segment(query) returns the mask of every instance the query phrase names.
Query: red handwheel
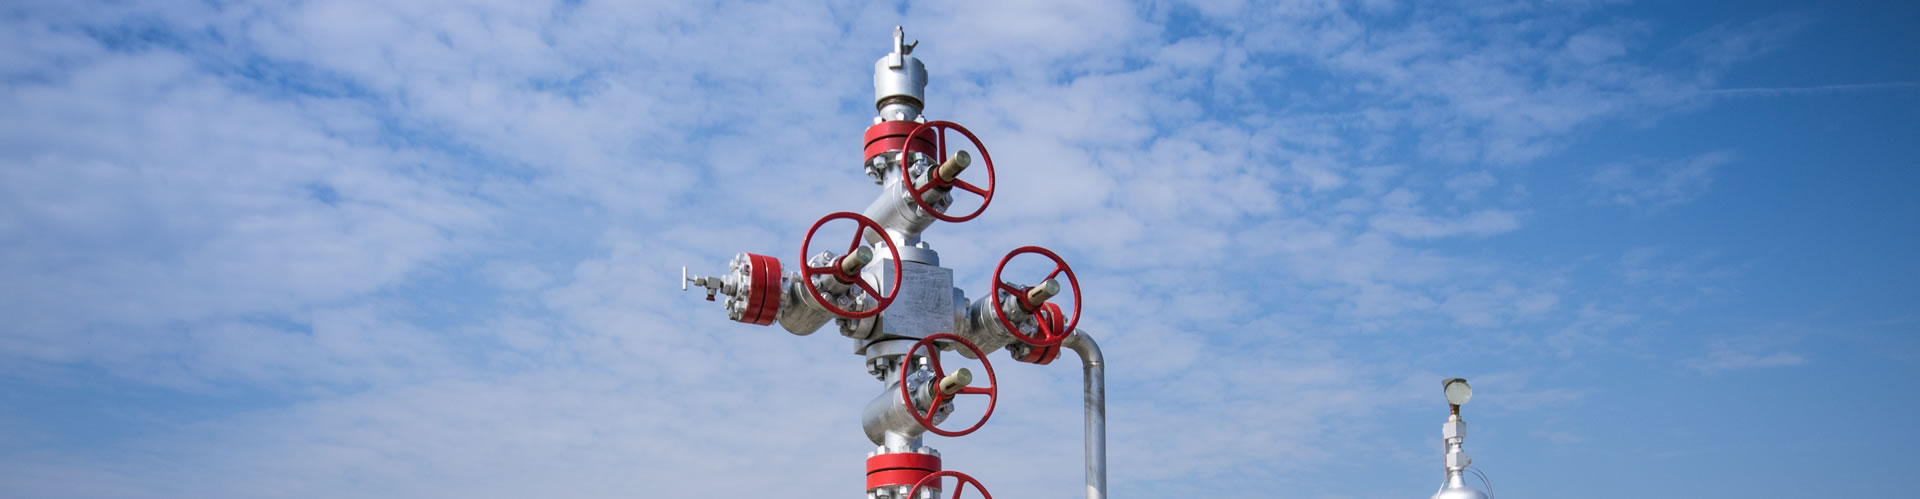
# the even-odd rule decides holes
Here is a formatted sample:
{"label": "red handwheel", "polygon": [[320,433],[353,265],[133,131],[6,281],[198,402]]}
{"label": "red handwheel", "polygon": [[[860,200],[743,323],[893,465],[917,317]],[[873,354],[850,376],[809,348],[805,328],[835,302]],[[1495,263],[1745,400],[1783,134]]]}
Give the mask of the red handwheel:
{"label": "red handwheel", "polygon": [[[902,150],[899,157],[904,184],[911,197],[920,208],[939,220],[950,222],[963,222],[973,219],[983,212],[991,201],[995,183],[993,164],[986,148],[972,133],[960,125],[947,121],[929,121],[914,128],[907,137],[920,137],[926,129],[933,128],[936,154],[934,158],[936,166],[948,160],[947,131],[957,131],[971,141],[987,171],[987,185],[984,189],[966,181],[957,178],[951,181],[944,180],[936,173],[930,175],[927,185],[916,186],[909,168],[910,164],[907,150]],[[982,204],[976,209],[962,216],[952,216],[934,209],[923,197],[925,192],[934,188],[957,188],[982,196]]]}
{"label": "red handwheel", "polygon": [[[1075,328],[1081,311],[1079,286],[1072,270],[1057,254],[1037,246],[1025,246],[1010,252],[1000,261],[993,275],[994,291],[990,293],[992,309],[1001,325],[1019,340],[1034,346],[1050,346],[1058,344],[1071,335]],[[1044,282],[1064,273],[1068,279],[1073,298],[1073,312],[1063,327],[1059,322],[1062,312],[1059,307],[1046,307],[1042,311],[1026,299],[1027,288],[1005,282],[1001,276],[1008,263],[1016,256],[1030,253],[1045,256],[1054,262],[1055,268],[1039,282]],[[1052,315],[1051,320],[1036,320],[1036,334],[1029,336],[1014,325],[1006,316],[1001,297],[1002,291],[1013,295],[1021,308],[1031,314],[1044,318]]]}
{"label": "red handwheel", "polygon": [[[849,212],[837,212],[822,218],[809,229],[802,250],[802,282],[805,288],[818,303],[837,315],[852,319],[871,317],[885,309],[898,294],[901,280],[901,259],[897,248],[884,228],[872,220],[860,214]],[[883,295],[858,275],[843,271],[840,262],[856,251],[863,243],[863,233],[868,230],[876,231],[884,242],[887,250],[891,253],[894,279],[888,292]],[[850,219],[858,224],[849,247],[840,257],[824,266],[807,265],[811,254],[811,242],[816,232],[826,223],[837,219]],[[815,276],[827,275],[857,287],[876,300],[876,306],[868,310],[856,312],[842,309],[821,293],[814,283]]]}
{"label": "red handwheel", "polygon": [[955,471],[940,471],[928,475],[915,484],[906,497],[911,498],[917,498],[919,490],[923,487],[928,487],[940,490],[945,490],[939,483],[942,477],[952,476],[956,479],[955,487],[949,499],[961,499],[965,486],[969,484],[979,490],[984,499],[991,499],[990,492],[976,479],[963,473]]}
{"label": "red handwheel", "polygon": [[[910,361],[915,351],[923,347],[929,347],[928,359],[934,371],[934,384],[947,376],[941,364],[940,351],[931,343],[937,340],[948,340],[956,342],[973,352],[986,372],[990,384],[986,387],[969,386],[961,388],[955,395],[936,397],[929,404],[925,413],[915,410],[910,410],[914,418],[927,430],[938,435],[954,437],[967,435],[980,428],[990,417],[997,402],[997,382],[990,362],[982,351],[970,342],[959,336],[947,333],[938,333],[922,339],[910,347],[901,363],[900,390],[903,400],[910,409],[913,405],[910,390],[905,381],[912,365]],[[987,408],[979,421],[964,430],[954,431],[937,428],[931,420],[942,402],[959,395],[984,395],[988,397]]]}

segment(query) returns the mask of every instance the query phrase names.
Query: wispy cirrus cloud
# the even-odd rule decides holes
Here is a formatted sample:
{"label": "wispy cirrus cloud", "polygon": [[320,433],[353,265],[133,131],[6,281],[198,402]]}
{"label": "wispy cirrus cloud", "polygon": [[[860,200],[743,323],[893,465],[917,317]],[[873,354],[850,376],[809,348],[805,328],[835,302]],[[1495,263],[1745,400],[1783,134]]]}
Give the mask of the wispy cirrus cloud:
{"label": "wispy cirrus cloud", "polygon": [[1682,361],[1683,365],[1705,374],[1720,374],[1743,370],[1767,368],[1801,366],[1811,361],[1802,354],[1789,349],[1778,338],[1754,337],[1740,338],[1722,338],[1709,341],[1705,353]]}
{"label": "wispy cirrus cloud", "polygon": [[[0,359],[21,385],[83,369],[109,373],[109,389],[217,399],[233,408],[126,407],[136,435],[90,447],[71,444],[85,429],[39,422],[56,436],[0,455],[0,475],[29,497],[475,496],[711,495],[713,485],[826,494],[850,488],[845,464],[868,450],[850,419],[876,389],[831,330],[808,337],[726,323],[709,304],[673,289],[678,265],[715,268],[739,250],[788,258],[814,216],[864,205],[873,192],[859,171],[856,132],[870,120],[868,76],[893,24],[904,23],[933,70],[929,115],[965,122],[991,145],[1001,185],[988,216],[928,234],[962,287],[978,295],[992,261],[1017,245],[1044,244],[1069,256],[1087,284],[1087,327],[1105,343],[1111,363],[1115,485],[1150,495],[1190,495],[1206,487],[1264,491],[1276,462],[1307,477],[1334,455],[1411,468],[1382,442],[1345,439],[1399,424],[1381,415],[1428,403],[1436,324],[1490,330],[1530,326],[1499,347],[1572,356],[1641,316],[1569,291],[1549,267],[1462,249],[1530,228],[1518,167],[1559,152],[1583,130],[1677,102],[1770,45],[1738,25],[1694,37],[1711,68],[1679,70],[1641,61],[1654,47],[1641,23],[1589,25],[1586,7],[1520,1],[1467,9],[1373,1],[1356,9],[1331,3],[1122,4],[1102,1],[915,7],[795,2],[711,6],[606,2],[404,3],[326,1],[246,5],[69,3],[26,6],[0,24],[8,46],[0,127],[0,271],[5,273]],[[1006,495],[1073,495],[1078,409],[1076,371],[1007,366],[1005,399],[990,432],[938,443],[954,468],[979,473]],[[1579,401],[1574,388],[1514,384],[1513,399],[1529,410]],[[1642,205],[1671,198],[1659,176],[1621,188]]]}
{"label": "wispy cirrus cloud", "polygon": [[1737,156],[1730,151],[1722,150],[1702,154],[1678,161],[1639,160],[1610,164],[1599,169],[1588,179],[1604,202],[1649,210],[1658,210],[1690,202],[1707,192],[1711,187],[1716,170],[1734,161]]}

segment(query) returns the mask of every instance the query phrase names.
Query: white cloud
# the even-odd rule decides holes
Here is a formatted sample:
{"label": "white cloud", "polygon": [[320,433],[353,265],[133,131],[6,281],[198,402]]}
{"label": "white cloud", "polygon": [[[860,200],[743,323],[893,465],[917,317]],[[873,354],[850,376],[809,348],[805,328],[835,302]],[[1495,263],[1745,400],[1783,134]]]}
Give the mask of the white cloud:
{"label": "white cloud", "polygon": [[1657,210],[1690,202],[1702,195],[1711,187],[1716,169],[1733,161],[1736,157],[1732,152],[1723,150],[1702,154],[1680,161],[1662,161],[1638,160],[1607,165],[1593,174],[1589,180],[1604,201],[1625,206]]}
{"label": "white cloud", "polygon": [[1463,325],[1478,327],[1502,325],[1515,319],[1537,318],[1554,309],[1560,303],[1560,297],[1555,293],[1548,291],[1522,289],[1509,283],[1498,283],[1490,289],[1457,292],[1447,297],[1438,308]]}
{"label": "white cloud", "polygon": [[1709,340],[1705,353],[1682,361],[1682,365],[1706,374],[1720,374],[1734,371],[1766,368],[1799,366],[1810,362],[1803,354],[1786,349],[1781,339],[1768,337],[1743,337],[1739,338],[1721,338]]}
{"label": "white cloud", "polygon": [[[844,491],[849,463],[867,450],[850,418],[876,388],[831,329],[807,338],[725,322],[712,305],[675,289],[679,264],[712,271],[738,250],[793,259],[801,229],[822,213],[862,207],[871,196],[852,138],[869,120],[868,72],[901,15],[883,6],[786,2],[708,7],[674,3],[584,2],[460,4],[327,1],[292,4],[140,6],[45,4],[5,20],[0,39],[26,49],[0,55],[8,117],[0,122],[0,316],[0,360],[31,377],[78,365],[107,372],[132,389],[220,398],[245,407],[138,421],[136,435],[85,448],[48,445],[5,456],[0,478],[30,497],[592,496],[712,494],[715,482],[746,490]],[[1669,98],[1634,90],[1693,78],[1628,63],[1641,47],[1583,40],[1580,51],[1612,65],[1592,72],[1540,66],[1574,44],[1564,33],[1503,31],[1508,17],[1549,8],[1524,6],[1405,25],[1368,25],[1330,2],[1202,5],[1208,35],[1170,40],[1163,8],[1095,2],[1008,3],[1001,9],[944,5],[908,10],[905,23],[933,71],[929,115],[965,122],[992,147],[1000,186],[987,216],[928,234],[961,285],[977,296],[990,263],[1016,245],[1043,244],[1067,254],[1086,285],[1086,327],[1100,336],[1111,360],[1115,488],[1174,497],[1212,486],[1257,488],[1276,465],[1309,476],[1328,455],[1365,461],[1392,454],[1345,438],[1389,425],[1380,414],[1423,404],[1430,361],[1416,347],[1356,348],[1335,340],[1449,322],[1485,328],[1525,321],[1568,324],[1557,334],[1522,336],[1512,348],[1569,350],[1634,319],[1543,283],[1513,284],[1539,268],[1456,251],[1444,244],[1521,231],[1525,208],[1475,197],[1496,182],[1477,164],[1441,185],[1425,185],[1430,165],[1525,162],[1553,154],[1577,130]],[[1078,374],[1069,358],[1044,369],[1002,363],[1006,397],[988,432],[938,443],[955,469],[978,472],[1003,496],[1075,494]],[[1512,399],[1565,403],[1579,391],[1516,385]],[[1295,88],[1294,75],[1337,77],[1348,89]],[[1428,9],[1374,1],[1370,12]]]}
{"label": "white cloud", "polygon": [[1481,192],[1498,184],[1497,180],[1486,171],[1474,171],[1454,177],[1445,183],[1445,187],[1455,193],[1456,197],[1462,201],[1475,201]]}
{"label": "white cloud", "polygon": [[1371,221],[1372,227],[1383,232],[1409,238],[1420,239],[1457,236],[1461,235],[1484,236],[1508,232],[1518,228],[1519,224],[1516,216],[1503,210],[1483,210],[1470,213],[1461,219],[1449,220],[1434,219],[1411,213],[1402,212],[1385,214],[1374,217]]}
{"label": "white cloud", "polygon": [[1801,355],[1789,352],[1780,352],[1761,354],[1723,350],[1715,350],[1702,357],[1695,358],[1685,362],[1688,366],[1706,373],[1712,374],[1736,370],[1773,367],[1795,366],[1804,364],[1808,361]]}

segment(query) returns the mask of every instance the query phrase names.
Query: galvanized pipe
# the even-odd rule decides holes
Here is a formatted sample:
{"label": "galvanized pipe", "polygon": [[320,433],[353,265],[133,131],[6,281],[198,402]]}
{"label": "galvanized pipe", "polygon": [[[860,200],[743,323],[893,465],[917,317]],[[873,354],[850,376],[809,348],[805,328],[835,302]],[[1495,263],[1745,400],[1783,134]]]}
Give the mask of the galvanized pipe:
{"label": "galvanized pipe", "polygon": [[[883,174],[881,193],[861,213],[893,233],[899,243],[909,247],[918,239],[921,233],[938,220],[920,209],[909,193],[899,170],[898,165],[887,168]],[[922,197],[937,208],[945,209],[941,202],[946,199],[940,189],[929,189]],[[869,231],[865,235],[865,240],[870,243],[881,241],[879,234]]]}
{"label": "galvanized pipe", "polygon": [[1105,499],[1107,486],[1104,405],[1104,359],[1098,346],[1083,328],[1063,341],[1062,345],[1075,352],[1082,359],[1084,383],[1085,468],[1088,499]]}
{"label": "galvanized pipe", "polygon": [[[889,364],[881,381],[885,387],[862,410],[862,427],[869,439],[876,445],[889,446],[903,442],[912,442],[916,447],[921,436],[927,430],[914,418],[913,413],[928,404],[932,397],[930,390],[912,389],[930,382],[932,375],[931,370],[921,366],[911,372],[905,380],[901,379],[897,364]],[[900,383],[908,383],[915,400],[911,405],[900,395]],[[907,361],[903,358],[897,362]]]}

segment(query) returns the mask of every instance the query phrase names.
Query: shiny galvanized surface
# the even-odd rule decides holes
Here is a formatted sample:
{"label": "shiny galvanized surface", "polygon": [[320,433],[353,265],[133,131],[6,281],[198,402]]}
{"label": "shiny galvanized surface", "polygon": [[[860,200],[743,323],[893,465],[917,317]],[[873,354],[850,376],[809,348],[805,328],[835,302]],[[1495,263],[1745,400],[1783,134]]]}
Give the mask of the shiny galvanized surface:
{"label": "shiny galvanized surface", "polygon": [[[915,398],[911,406],[900,396],[899,385],[900,381],[897,356],[881,371],[885,388],[866,405],[862,413],[862,426],[869,439],[877,445],[892,448],[917,449],[926,430],[912,415],[912,411],[921,411],[931,402],[931,391],[920,388],[928,385],[934,375],[923,357],[916,355],[913,361],[915,365],[906,380]],[[950,403],[931,417],[937,423],[941,421],[953,410]]]}
{"label": "shiny galvanized surface", "polygon": [[903,261],[901,267],[902,276],[890,276],[891,265],[871,265],[867,267],[883,290],[894,279],[901,279],[900,288],[891,305],[881,313],[880,329],[885,335],[915,338],[946,332],[952,324],[952,270],[911,261]]}
{"label": "shiny galvanized surface", "polygon": [[[919,207],[908,191],[896,160],[891,157],[898,156],[889,153],[881,180],[881,193],[861,213],[888,229],[894,239],[904,245],[910,245],[919,241],[919,235],[938,220]],[[936,209],[944,209],[953,202],[939,188],[925,192],[924,199]],[[916,153],[918,168],[931,165],[930,160]],[[872,242],[880,240],[877,234],[867,234],[867,241]]]}
{"label": "shiny galvanized surface", "polygon": [[1465,483],[1463,473],[1458,471],[1449,472],[1446,482],[1437,493],[1433,494],[1432,499],[1490,499],[1486,494],[1472,488]]}
{"label": "shiny galvanized surface", "polygon": [[1083,328],[1064,340],[1063,345],[1081,356],[1083,367],[1085,466],[1088,499],[1105,499],[1107,486],[1106,461],[1104,385],[1104,359],[1097,344]]}
{"label": "shiny galvanized surface", "polygon": [[[892,275],[889,252],[876,252],[876,260],[861,269],[863,279],[883,290],[900,281],[899,293],[885,311],[874,317],[837,320],[842,334],[854,340],[856,354],[865,355],[869,372],[882,382],[882,393],[868,402],[862,415],[863,426],[879,453],[902,452],[938,453],[921,442],[925,430],[909,416],[915,405],[899,398],[898,362],[918,362],[905,356],[914,339],[937,333],[956,333],[988,353],[1015,342],[983,300],[972,302],[952,282],[952,270],[939,266],[938,256],[919,237],[937,219],[920,207],[906,188],[904,175],[913,175],[915,184],[925,184],[934,173],[934,158],[914,152],[908,155],[909,168],[902,168],[900,154],[881,154],[861,159],[863,166],[881,187],[879,195],[862,213],[881,227],[900,247],[901,275]],[[1082,358],[1086,486],[1088,499],[1105,499],[1107,485],[1104,404],[1104,360],[1096,342],[1082,329],[1066,339],[1060,346],[1073,351]],[[892,120],[924,123],[924,93],[928,78],[924,63],[910,55],[914,46],[905,40],[903,31],[897,27],[892,52],[876,62],[874,69],[876,123]],[[777,320],[792,334],[806,335],[837,319],[789,274],[781,289]],[[753,289],[737,267],[721,277],[682,276],[683,283],[701,286],[708,295],[727,294],[729,299]],[[858,311],[877,305],[871,296],[849,297],[846,286],[830,278],[815,280],[825,295],[840,297],[834,305]],[[954,202],[942,189],[929,189],[922,197],[934,210],[944,210]],[[897,499],[907,491],[901,487],[880,487],[866,492],[870,499]],[[1024,310],[1012,310],[1008,319],[1024,327],[1034,321]],[[933,382],[930,376],[908,376],[909,388]],[[808,255],[810,265],[823,265],[835,255]],[[938,499],[939,490],[924,488],[921,499]],[[911,390],[918,404],[930,396],[917,389]],[[863,240],[878,244],[879,233],[868,231]],[[956,162],[945,179],[959,171]],[[728,303],[729,312],[740,307]]]}
{"label": "shiny galvanized surface", "polygon": [[776,321],[790,333],[803,336],[812,334],[825,324],[834,318],[833,314],[820,305],[797,281],[801,276],[797,273],[790,273],[785,280],[782,302]]}
{"label": "shiny galvanized surface", "polygon": [[1489,499],[1486,494],[1467,485],[1464,479],[1465,472],[1472,464],[1472,460],[1464,450],[1463,446],[1467,433],[1466,423],[1459,415],[1459,405],[1451,405],[1451,412],[1447,422],[1443,424],[1442,433],[1445,455],[1444,459],[1445,479],[1440,489],[1433,495],[1433,499]]}
{"label": "shiny galvanized surface", "polygon": [[875,62],[874,73],[875,105],[880,117],[887,120],[916,120],[925,101],[924,94],[928,79],[928,74],[924,64],[910,54],[918,42],[910,43],[905,42],[903,27],[896,27],[893,51]]}

